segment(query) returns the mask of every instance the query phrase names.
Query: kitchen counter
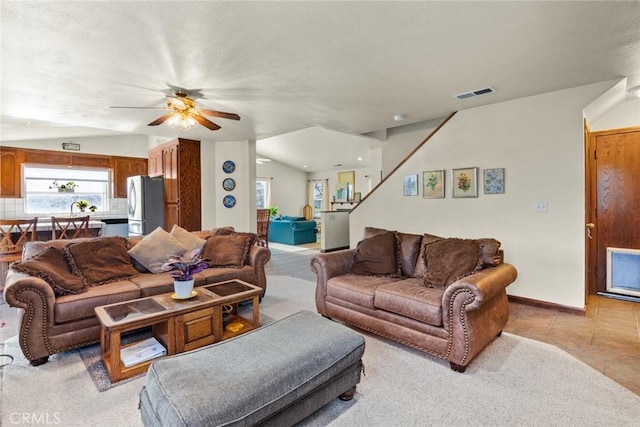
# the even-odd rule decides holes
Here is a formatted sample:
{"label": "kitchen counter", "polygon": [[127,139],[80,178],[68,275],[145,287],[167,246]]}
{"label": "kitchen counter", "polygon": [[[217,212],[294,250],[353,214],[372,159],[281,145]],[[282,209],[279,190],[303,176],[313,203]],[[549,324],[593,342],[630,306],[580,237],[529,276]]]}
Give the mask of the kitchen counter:
{"label": "kitchen counter", "polygon": [[[51,231],[52,225],[51,221],[42,221],[41,223],[40,219],[37,224],[37,228],[38,232],[43,231]],[[91,229],[95,229],[97,228],[102,229],[103,225],[103,221],[90,220],[89,223],[88,227]]]}

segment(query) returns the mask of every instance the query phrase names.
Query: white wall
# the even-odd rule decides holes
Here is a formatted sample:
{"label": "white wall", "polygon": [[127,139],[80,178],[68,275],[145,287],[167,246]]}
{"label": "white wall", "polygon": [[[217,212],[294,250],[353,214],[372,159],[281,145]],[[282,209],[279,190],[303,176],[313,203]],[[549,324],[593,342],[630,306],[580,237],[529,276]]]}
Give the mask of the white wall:
{"label": "white wall", "polygon": [[203,230],[212,229],[226,224],[218,224],[216,216],[217,203],[222,203],[218,200],[223,191],[220,185],[216,185],[216,179],[217,168],[221,168],[216,158],[215,142],[202,140],[200,145],[201,163],[201,226]]}
{"label": "white wall", "polygon": [[618,105],[599,119],[593,122],[589,122],[591,132],[604,130],[624,128],[629,127],[640,126],[640,99],[632,99]]}
{"label": "white wall", "polygon": [[381,165],[383,177],[388,175],[392,169],[396,167],[402,160],[445,119],[441,118],[388,129],[386,133],[387,137],[385,141],[382,141]]}
{"label": "white wall", "polygon": [[[230,225],[238,231],[256,231],[256,179],[255,166],[256,150],[254,139],[245,141],[221,142],[208,142],[202,141],[201,147],[208,144],[207,150],[207,162],[203,160],[202,181],[203,202],[202,211],[204,229]],[[222,181],[226,178],[234,178],[236,185],[235,190],[228,192],[222,188]],[[223,204],[223,199],[226,194],[234,195],[237,204],[232,208],[226,208]],[[223,163],[228,160],[232,160],[236,167],[234,172],[229,174],[225,173],[222,168]],[[205,192],[208,203],[205,205]],[[210,152],[213,146],[213,154]],[[209,160],[213,157],[213,162]]]}
{"label": "white wall", "polygon": [[[584,307],[585,290],[584,207],[584,167],[583,108],[611,87],[611,81],[597,84],[519,99],[458,112],[444,127],[362,204],[350,214],[350,240],[352,248],[360,239],[365,225],[416,233],[429,233],[444,236],[468,238],[493,237],[502,242],[506,261],[515,265],[519,273],[518,280],[507,289],[509,294],[580,308]],[[480,185],[478,198],[456,199],[451,198],[451,168],[478,167],[480,179],[484,168],[505,168],[505,195],[484,195]],[[404,197],[402,193],[403,176],[433,169],[446,169],[446,199],[424,199],[420,196]],[[548,201],[548,213],[535,213],[537,201]]]}
{"label": "white wall", "polygon": [[307,173],[276,161],[272,161],[261,164],[256,164],[256,177],[266,179],[270,181],[271,198],[271,206],[277,206],[279,209],[277,214],[291,216],[303,216],[303,207],[308,203],[307,194]]}
{"label": "white wall", "polygon": [[[7,146],[34,149],[60,151],[64,151],[62,148],[62,143],[67,142],[79,143],[81,147],[80,153],[107,155],[131,157],[148,158],[148,135],[130,134],[132,135],[112,136],[80,137],[54,139],[32,140],[8,141],[2,141],[0,145]],[[68,151],[74,153],[79,153],[75,151]]]}

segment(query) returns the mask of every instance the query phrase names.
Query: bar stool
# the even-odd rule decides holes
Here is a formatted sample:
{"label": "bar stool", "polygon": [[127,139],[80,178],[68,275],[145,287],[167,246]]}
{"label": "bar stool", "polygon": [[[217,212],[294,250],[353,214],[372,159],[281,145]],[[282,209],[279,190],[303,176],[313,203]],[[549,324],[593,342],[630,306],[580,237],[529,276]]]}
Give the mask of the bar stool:
{"label": "bar stool", "polygon": [[88,228],[90,216],[76,217],[57,217],[51,216],[51,224],[52,240],[69,239],[73,239],[81,237],[89,237],[89,228]]}
{"label": "bar stool", "polygon": [[270,218],[270,209],[257,209],[257,239],[256,244],[259,246],[268,247],[268,237]]}
{"label": "bar stool", "polygon": [[22,256],[23,247],[26,242],[36,240],[38,217],[31,219],[18,219],[0,220],[0,286],[4,283],[5,275],[9,265],[13,262],[21,260]]}

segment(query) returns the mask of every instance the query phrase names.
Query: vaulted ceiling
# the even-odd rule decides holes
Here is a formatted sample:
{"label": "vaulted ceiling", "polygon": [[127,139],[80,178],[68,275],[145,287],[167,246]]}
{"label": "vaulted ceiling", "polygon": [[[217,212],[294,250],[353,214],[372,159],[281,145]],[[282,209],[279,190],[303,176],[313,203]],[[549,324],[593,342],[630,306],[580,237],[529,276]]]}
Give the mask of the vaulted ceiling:
{"label": "vaulted ceiling", "polygon": [[[120,132],[220,141],[269,138],[304,129],[317,127],[356,135],[396,126],[393,114],[406,114],[405,124],[442,117],[450,112],[550,91],[629,76],[640,76],[640,2],[525,2],[440,2],[432,1],[404,2],[294,1],[286,2],[47,1],[1,2],[1,40],[2,141],[38,137],[37,129],[58,133],[98,134]],[[238,113],[242,120],[211,119],[223,128],[213,132],[200,126],[182,133],[168,126],[147,127],[163,110],[109,109],[113,106],[164,107],[166,95],[176,88],[198,90],[200,107]],[[453,95],[490,86],[496,93],[460,101]],[[320,148],[324,151],[338,151],[329,142]],[[302,154],[314,155],[311,147]]]}

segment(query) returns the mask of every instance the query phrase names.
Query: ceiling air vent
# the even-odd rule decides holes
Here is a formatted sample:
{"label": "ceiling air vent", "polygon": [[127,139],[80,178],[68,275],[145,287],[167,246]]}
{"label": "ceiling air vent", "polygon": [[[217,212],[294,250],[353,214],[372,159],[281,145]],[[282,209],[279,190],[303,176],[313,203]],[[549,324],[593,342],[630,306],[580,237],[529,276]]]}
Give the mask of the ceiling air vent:
{"label": "ceiling air vent", "polygon": [[488,87],[480,89],[455,95],[453,97],[461,100],[470,98],[486,94],[495,92],[495,90],[491,87]]}

